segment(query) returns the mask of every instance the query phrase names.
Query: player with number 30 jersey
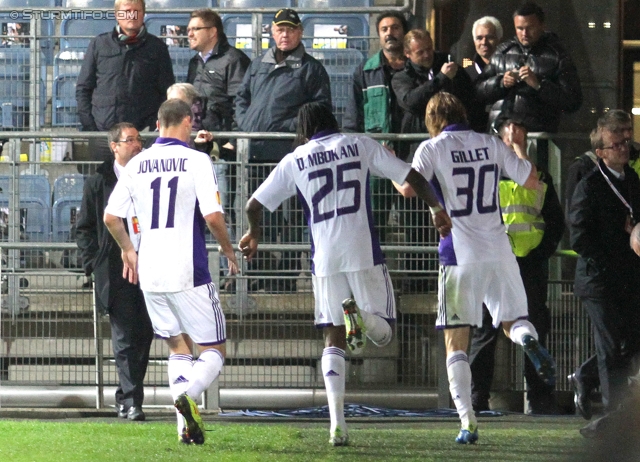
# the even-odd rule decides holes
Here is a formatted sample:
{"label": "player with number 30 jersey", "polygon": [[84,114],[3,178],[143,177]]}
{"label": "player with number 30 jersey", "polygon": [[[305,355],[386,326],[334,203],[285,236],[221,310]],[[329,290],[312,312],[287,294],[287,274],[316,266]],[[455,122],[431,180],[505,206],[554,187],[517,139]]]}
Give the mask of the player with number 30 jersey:
{"label": "player with number 30 jersey", "polygon": [[520,159],[499,139],[493,136],[474,133],[470,136],[468,127],[461,125],[449,125],[437,136],[422,143],[417,150],[411,166],[431,182],[450,216],[452,221],[451,234],[440,242],[440,260],[443,265],[461,265],[473,262],[494,261],[514,258],[499,208],[498,185],[502,173],[520,184],[524,184],[531,172],[531,164],[527,161]]}

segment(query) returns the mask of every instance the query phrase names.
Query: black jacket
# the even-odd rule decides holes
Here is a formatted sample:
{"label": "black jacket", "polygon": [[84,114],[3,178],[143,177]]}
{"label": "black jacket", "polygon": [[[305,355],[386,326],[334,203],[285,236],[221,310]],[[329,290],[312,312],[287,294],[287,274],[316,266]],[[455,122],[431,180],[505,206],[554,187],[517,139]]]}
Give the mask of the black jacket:
{"label": "black jacket", "polygon": [[568,217],[568,215],[570,210],[572,198],[576,188],[580,181],[592,171],[596,168],[596,164],[597,156],[590,151],[588,151],[575,159],[570,165],[567,171],[567,175],[565,183],[565,210]]}
{"label": "black jacket", "polygon": [[484,62],[480,56],[476,53],[473,59],[472,64],[464,69],[474,85],[474,100],[467,108],[467,113],[469,124],[473,130],[482,133],[488,133],[490,128],[488,124],[489,113],[490,107],[477,97],[475,90],[475,85],[488,65]]}
{"label": "black jacket", "polygon": [[[629,233],[624,229],[629,212],[607,183],[600,169],[596,168],[580,181],[574,192],[569,213],[570,236],[571,246],[581,257],[577,261],[574,291],[577,296],[594,298],[613,297],[629,298],[637,295],[640,290],[640,259],[630,247]],[[625,179],[621,181],[615,178],[600,159],[599,166],[615,187],[631,206],[636,220],[640,219],[640,180],[634,170],[626,165],[624,169]]]}
{"label": "black jacket", "polygon": [[[262,56],[253,59],[245,75],[236,97],[236,121],[241,131],[250,132],[296,132],[298,111],[303,104],[316,101],[331,108],[331,90],[329,77],[322,63],[306,52],[302,43],[298,48],[290,54],[280,63],[276,63],[275,52],[276,48],[272,47]],[[293,150],[293,140],[251,140],[249,153],[251,162],[278,162],[287,154]]]}
{"label": "black jacket", "polygon": [[[480,76],[476,88],[479,99],[486,103],[493,104],[489,119],[490,124],[503,112],[519,117],[530,132],[557,132],[561,114],[565,112],[576,112],[582,104],[581,85],[575,65],[560,43],[556,35],[546,31],[533,47],[525,47],[515,38],[500,44],[492,57],[489,65]],[[502,82],[505,73],[528,64],[540,81],[540,88],[536,90],[524,82],[518,82],[514,87],[505,88]]]}
{"label": "black jacket", "polygon": [[[201,123],[204,129],[210,131],[230,131],[238,129],[234,117],[235,96],[251,61],[243,52],[229,45],[227,38],[223,35],[214,48],[212,54],[205,64],[199,53],[192,57],[188,67],[187,82],[193,84],[198,93],[205,100],[204,117]],[[225,144],[228,140],[218,140],[219,145]]]}
{"label": "black jacket", "polygon": [[99,166],[96,173],[85,181],[81,208],[78,215],[76,241],[81,253],[83,267],[86,275],[94,274],[95,284],[95,297],[97,307],[104,313],[108,312],[114,293],[124,287],[132,285],[122,277],[123,264],[119,247],[104,224],[103,220],[104,210],[117,181],[116,175],[114,171],[114,158],[112,157]]}
{"label": "black jacket", "polygon": [[471,80],[466,72],[460,67],[452,80],[440,72],[441,67],[447,62],[447,53],[436,52],[431,70],[415,65],[407,59],[404,70],[395,74],[392,79],[392,87],[399,106],[405,110],[401,125],[401,133],[426,133],[425,120],[425,111],[428,102],[433,95],[442,91],[449,92],[460,98],[467,109],[474,98],[474,90]]}
{"label": "black jacket", "polygon": [[148,128],[152,131],[156,129],[157,111],[166,97],[166,89],[175,82],[171,62],[166,44],[152,34],[145,33],[136,44],[128,45],[118,41],[117,30],[101,34],[90,41],[77,82],[76,90],[77,110],[83,131],[107,131],[118,122],[131,122],[139,131]]}

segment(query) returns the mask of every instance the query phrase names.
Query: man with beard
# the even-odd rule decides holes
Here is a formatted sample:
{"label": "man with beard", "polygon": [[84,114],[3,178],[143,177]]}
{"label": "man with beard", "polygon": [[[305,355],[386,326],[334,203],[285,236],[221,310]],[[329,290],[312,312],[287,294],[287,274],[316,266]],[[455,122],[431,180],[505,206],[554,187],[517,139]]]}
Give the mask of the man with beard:
{"label": "man with beard", "polygon": [[[343,120],[343,127],[346,131],[374,133],[400,133],[404,111],[398,104],[391,86],[392,75],[404,70],[406,58],[403,49],[403,39],[408,30],[408,25],[404,16],[399,11],[388,11],[380,14],[375,22],[379,37],[381,50],[359,66],[353,74],[353,90]],[[392,205],[393,188],[390,181],[374,178],[370,181],[373,200],[373,212],[375,224],[380,234],[381,242],[385,243],[385,231],[388,220],[388,213]],[[396,146],[389,145],[399,157],[404,157],[397,151]]]}

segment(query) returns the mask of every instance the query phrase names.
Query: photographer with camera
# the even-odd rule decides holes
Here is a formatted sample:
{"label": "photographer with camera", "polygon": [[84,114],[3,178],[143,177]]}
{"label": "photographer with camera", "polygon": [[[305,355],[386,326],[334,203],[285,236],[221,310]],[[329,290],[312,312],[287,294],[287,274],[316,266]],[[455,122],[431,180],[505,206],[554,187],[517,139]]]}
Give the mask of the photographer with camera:
{"label": "photographer with camera", "polygon": [[565,112],[576,112],[582,104],[582,95],[580,81],[574,64],[555,34],[544,30],[544,11],[534,2],[527,2],[517,9],[513,15],[516,36],[500,45],[492,57],[489,65],[480,76],[476,86],[478,99],[484,103],[493,105],[488,119],[491,125],[501,113],[508,113],[521,120],[529,132],[557,132],[561,114]]}

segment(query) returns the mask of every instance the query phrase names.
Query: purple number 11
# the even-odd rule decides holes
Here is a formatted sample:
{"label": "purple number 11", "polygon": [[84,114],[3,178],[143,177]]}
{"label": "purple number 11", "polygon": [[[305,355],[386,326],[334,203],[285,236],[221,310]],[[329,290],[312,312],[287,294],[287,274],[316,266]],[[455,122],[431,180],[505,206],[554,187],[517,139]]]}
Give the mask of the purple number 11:
{"label": "purple number 11", "polygon": [[[159,177],[152,181],[150,186],[153,191],[153,199],[152,218],[151,229],[155,229],[159,228],[160,195],[161,182],[162,178]],[[174,226],[175,205],[177,193],[178,177],[176,176],[169,180],[168,185],[169,189],[170,189],[169,204],[167,216],[166,228],[173,228]]]}

